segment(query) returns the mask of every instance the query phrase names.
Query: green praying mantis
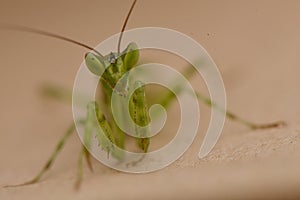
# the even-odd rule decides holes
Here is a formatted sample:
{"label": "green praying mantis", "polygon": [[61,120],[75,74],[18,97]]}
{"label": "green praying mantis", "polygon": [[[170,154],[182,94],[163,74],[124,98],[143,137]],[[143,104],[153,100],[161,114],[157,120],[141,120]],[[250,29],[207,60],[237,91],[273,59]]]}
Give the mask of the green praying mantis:
{"label": "green praying mantis", "polygon": [[[136,43],[132,42],[128,45],[126,49],[121,52],[120,47],[124,30],[135,5],[138,0],[134,0],[131,6],[128,14],[122,27],[118,43],[117,51],[104,56],[95,49],[87,45],[72,39],[59,35],[36,29],[17,25],[4,25],[0,27],[2,29],[6,29],[34,33],[55,38],[76,44],[90,50],[85,56],[84,60],[90,72],[100,77],[100,87],[103,92],[103,100],[100,102],[104,104],[111,101],[113,91],[118,81],[128,72],[135,67],[139,59],[140,52]],[[86,104],[86,118],[81,121],[84,126],[84,144],[78,160],[78,172],[75,186],[79,188],[83,175],[83,159],[85,158],[90,169],[93,170],[90,158],[89,148],[93,131],[96,125],[99,125],[103,131],[95,133],[100,147],[110,155],[117,159],[122,159],[122,153],[118,152],[111,144],[125,150],[125,144],[126,140],[125,133],[120,129],[112,118],[112,110],[105,112],[101,110],[98,102],[94,101]],[[137,88],[130,97],[129,106],[130,115],[136,125],[144,127],[148,125],[150,121],[148,107],[148,100],[149,94],[146,93],[145,86],[139,81],[133,82],[127,81],[127,87],[132,87],[133,85]],[[24,183],[16,185],[8,185],[7,187],[33,184],[39,181],[45,173],[49,170],[68,139],[75,131],[75,125],[73,122],[58,143],[54,151],[41,170],[34,178]],[[209,106],[217,108],[220,112],[224,112],[227,117],[252,129],[263,129],[277,127],[284,124],[283,122],[278,122],[267,124],[257,124],[243,119],[219,106],[203,95],[197,92],[197,99]],[[147,153],[150,145],[151,138],[147,136],[150,130],[143,129],[144,133],[136,129],[136,135],[141,137],[135,137],[137,147],[143,152]],[[167,109],[176,97],[171,91],[164,95],[159,103]],[[57,88],[50,87],[45,89],[45,93],[50,96],[60,99],[65,95]],[[194,74],[195,71],[191,65],[183,73],[189,80]],[[92,114],[96,112],[96,117]]]}

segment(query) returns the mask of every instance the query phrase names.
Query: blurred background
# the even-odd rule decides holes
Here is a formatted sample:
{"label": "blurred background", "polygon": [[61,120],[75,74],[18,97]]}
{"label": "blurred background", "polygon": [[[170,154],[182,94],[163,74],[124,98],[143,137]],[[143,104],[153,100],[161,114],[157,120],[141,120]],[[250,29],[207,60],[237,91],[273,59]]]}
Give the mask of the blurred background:
{"label": "blurred background", "polygon": [[[205,198],[220,199],[299,198],[300,171],[298,167],[300,163],[300,138],[299,77],[300,27],[300,2],[296,0],[260,0],[250,1],[228,0],[193,0],[181,1],[166,0],[162,1],[139,0],[131,16],[127,29],[148,26],[163,27],[177,30],[195,39],[207,50],[219,68],[224,80],[227,96],[228,109],[244,118],[261,123],[285,120],[288,125],[282,128],[252,131],[238,123],[227,120],[221,137],[213,151],[204,160],[199,160],[197,155],[209,121],[209,109],[201,104],[202,119],[197,139],[183,157],[165,169],[153,173],[137,175],[120,173],[103,166],[98,161],[93,160],[95,172],[91,173],[85,168],[85,178],[80,191],[74,191],[73,186],[76,176],[77,159],[80,151],[80,144],[78,136],[74,134],[51,170],[38,184],[16,188],[0,188],[0,199],[97,199],[101,198],[110,199],[156,198],[160,199]],[[0,186],[23,182],[33,177],[43,165],[55,146],[57,141],[72,121],[72,110],[69,104],[42,98],[39,92],[42,85],[48,83],[72,89],[76,73],[84,57],[86,50],[68,43],[38,35],[20,32],[0,30],[0,93],[0,158]],[[37,28],[66,36],[94,46],[110,36],[119,32],[131,4],[131,0],[101,0],[95,1],[51,0],[0,0],[0,23],[17,24]],[[197,89],[206,93],[205,85],[199,77],[192,81]],[[174,58],[171,62],[183,71],[185,65]],[[155,61],[169,62],[168,55]]]}

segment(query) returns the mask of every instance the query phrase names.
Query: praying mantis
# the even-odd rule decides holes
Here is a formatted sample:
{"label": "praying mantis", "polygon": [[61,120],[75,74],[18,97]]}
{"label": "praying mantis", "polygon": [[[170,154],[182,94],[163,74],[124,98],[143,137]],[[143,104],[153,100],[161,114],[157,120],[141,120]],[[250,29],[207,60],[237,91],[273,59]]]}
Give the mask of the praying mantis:
{"label": "praying mantis", "polygon": [[[58,35],[35,29],[22,26],[7,25],[2,27],[7,29],[11,29],[19,31],[31,32],[57,38],[66,41],[71,42],[93,51],[85,54],[85,62],[90,72],[96,75],[100,75],[103,70],[104,72],[100,80],[101,89],[104,91],[105,101],[109,102],[114,88],[119,79],[127,72],[134,68],[139,59],[139,54],[138,45],[133,42],[129,44],[126,49],[121,52],[120,47],[122,36],[131,13],[137,1],[134,0],[121,30],[117,51],[104,56],[93,48],[80,42]],[[107,116],[111,115],[111,112],[105,113],[100,109],[97,102],[90,102],[87,106],[87,115],[83,122],[85,127],[85,143],[80,154],[78,164],[78,173],[75,187],[79,187],[82,179],[82,168],[83,158],[85,158],[90,169],[92,169],[88,148],[90,144],[91,131],[97,122],[103,130],[105,130],[103,134],[99,133],[97,137],[100,146],[112,156],[117,158],[122,157],[107,143],[107,139],[112,143],[121,148],[124,148],[126,140],[123,131],[119,129],[113,120],[109,120]],[[146,126],[149,122],[149,117],[147,100],[148,96],[145,90],[144,86],[138,86],[138,89],[134,92],[130,102],[129,108],[131,116],[136,124],[140,126]],[[220,111],[225,113],[228,118],[236,121],[245,125],[251,129],[260,129],[276,127],[283,123],[279,122],[268,124],[256,124],[240,118],[231,112],[225,110],[217,105],[208,98],[197,92],[198,99],[209,106],[217,107]],[[75,126],[73,123],[63,136],[58,143],[56,148],[40,172],[32,180],[15,186],[26,185],[36,183],[41,179],[45,172],[49,170],[67,140],[75,130]],[[148,137],[136,138],[136,143],[139,149],[146,153],[151,145],[149,136]],[[171,93],[167,93],[162,99],[160,103],[167,109],[176,97]],[[192,78],[193,72],[189,67],[184,73],[188,78]],[[59,90],[48,88],[53,93],[59,93]],[[133,84],[142,85],[139,81],[134,83],[128,83],[129,87]],[[96,118],[93,117],[91,113],[96,111]],[[135,133],[147,136],[148,133],[139,133]]]}

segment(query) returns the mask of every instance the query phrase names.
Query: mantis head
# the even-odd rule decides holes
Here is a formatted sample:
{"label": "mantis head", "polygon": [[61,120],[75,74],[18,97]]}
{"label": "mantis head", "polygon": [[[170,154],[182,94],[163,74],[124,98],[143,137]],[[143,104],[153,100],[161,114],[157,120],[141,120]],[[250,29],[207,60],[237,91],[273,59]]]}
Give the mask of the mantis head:
{"label": "mantis head", "polygon": [[100,55],[102,54],[97,54],[90,52],[86,53],[85,58],[85,62],[89,70],[94,74],[98,76],[101,76],[103,72],[107,69],[112,70],[112,72],[119,72],[123,74],[124,73],[128,71],[137,64],[139,57],[139,52],[137,44],[133,42],[131,42],[123,52],[119,55],[117,53],[113,52],[105,56]]}

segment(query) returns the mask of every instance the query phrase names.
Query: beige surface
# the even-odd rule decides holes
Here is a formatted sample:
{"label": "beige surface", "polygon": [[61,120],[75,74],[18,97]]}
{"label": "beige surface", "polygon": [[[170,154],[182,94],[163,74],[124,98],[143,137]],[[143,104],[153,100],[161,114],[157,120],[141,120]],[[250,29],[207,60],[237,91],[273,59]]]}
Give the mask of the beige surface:
{"label": "beige surface", "polygon": [[[167,168],[154,173],[138,175],[120,173],[109,169],[94,160],[95,173],[90,173],[87,169],[81,190],[76,192],[72,189],[75,178],[77,158],[80,144],[77,135],[70,140],[52,169],[40,183],[18,188],[0,189],[0,199],[143,199],[162,198],[182,199],[183,197],[208,199],[283,198],[299,198],[300,172],[300,143],[299,74],[300,30],[299,25],[300,1],[237,1],[139,1],[129,23],[129,28],[148,26],[159,26],[175,29],[193,37],[205,47],[219,67],[227,89],[228,107],[245,118],[258,122],[268,122],[280,119],[288,121],[288,127],[262,131],[251,131],[233,122],[227,121],[222,136],[217,145],[208,157],[200,161],[196,157],[205,129],[205,124],[201,127],[197,139],[187,153],[179,160]],[[40,98],[37,91],[42,82],[51,82],[71,88],[78,68],[83,59],[84,50],[62,42],[35,35],[0,31],[0,86],[1,90],[0,107],[0,159],[0,186],[25,181],[32,177],[40,168],[53,149],[57,140],[73,118],[70,106]],[[0,22],[21,24],[71,36],[94,46],[112,34],[118,32],[131,1],[32,1],[0,0]],[[208,109],[203,107],[204,117]]]}

